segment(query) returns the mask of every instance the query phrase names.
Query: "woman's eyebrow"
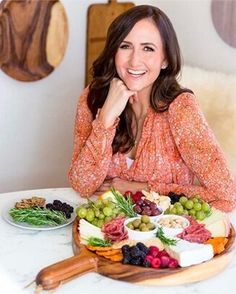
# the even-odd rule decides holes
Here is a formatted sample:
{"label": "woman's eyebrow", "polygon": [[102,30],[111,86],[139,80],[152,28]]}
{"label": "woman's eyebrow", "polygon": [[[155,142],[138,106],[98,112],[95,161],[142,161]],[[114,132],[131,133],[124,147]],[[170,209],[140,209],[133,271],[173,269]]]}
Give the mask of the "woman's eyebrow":
{"label": "woman's eyebrow", "polygon": [[[154,43],[150,42],[144,42],[140,44],[143,46],[150,46],[150,45],[155,47],[156,49],[157,47]],[[124,41],[126,40],[122,41],[122,43],[131,44],[132,46],[132,42],[128,41]]]}

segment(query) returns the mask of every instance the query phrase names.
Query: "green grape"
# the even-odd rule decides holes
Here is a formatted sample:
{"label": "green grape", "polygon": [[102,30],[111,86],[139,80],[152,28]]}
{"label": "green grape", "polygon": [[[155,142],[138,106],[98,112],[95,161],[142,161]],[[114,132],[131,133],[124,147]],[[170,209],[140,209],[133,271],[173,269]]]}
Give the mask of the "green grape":
{"label": "green grape", "polygon": [[172,207],[170,211],[171,213],[172,214],[177,214],[177,210],[174,206],[173,209]]}
{"label": "green grape", "polygon": [[207,213],[210,212],[211,208],[209,204],[205,202],[203,202],[202,205],[202,211],[207,212]]}
{"label": "green grape", "polygon": [[188,199],[187,197],[183,196],[181,196],[179,200],[179,201],[183,206],[185,203]]}
{"label": "green grape", "polygon": [[182,215],[184,210],[183,206],[181,205],[180,207],[179,205],[176,209],[178,215]]}
{"label": "green grape", "polygon": [[90,223],[93,224],[95,226],[97,226],[98,219],[97,218],[93,218],[95,219]]}
{"label": "green grape", "polygon": [[103,212],[105,216],[111,216],[112,214],[112,209],[109,207],[107,206],[103,208]]}
{"label": "green grape", "polygon": [[193,208],[193,204],[194,204],[192,200],[187,200],[184,205],[186,207],[184,208],[191,209]]}
{"label": "green grape", "polygon": [[97,208],[101,208],[103,205],[103,203],[101,199],[97,199],[94,203],[94,204]]}
{"label": "green grape", "polygon": [[195,197],[191,198],[191,199],[194,203],[198,203],[199,201],[199,199]]}
{"label": "green grape", "polygon": [[119,209],[118,208],[114,208],[113,210],[113,214],[116,215],[120,214],[119,213]]}
{"label": "green grape", "polygon": [[105,216],[101,211],[98,217],[98,219],[102,220],[106,217]]}
{"label": "green grape", "polygon": [[94,212],[94,213],[97,218],[100,214],[100,213],[99,209],[95,209]]}
{"label": "green grape", "polygon": [[109,216],[106,216],[104,220],[104,223],[106,223],[112,220],[113,219]]}
{"label": "green grape", "polygon": [[182,204],[180,202],[176,202],[174,205],[175,208],[177,208],[181,206],[182,208]]}
{"label": "green grape", "polygon": [[88,210],[84,207],[82,206],[76,209],[76,214],[77,212],[78,217],[82,219],[86,217],[87,211]]}
{"label": "green grape", "polygon": [[206,215],[205,215],[204,211],[200,210],[202,211],[197,211],[195,217],[196,215],[196,219],[201,221],[201,220],[205,219]]}
{"label": "green grape", "polygon": [[193,208],[195,211],[200,211],[202,209],[202,205],[199,203],[194,203]]}
{"label": "green grape", "polygon": [[126,217],[126,214],[125,213],[121,211],[120,213],[119,211],[119,216],[124,217]]}
{"label": "green grape", "polygon": [[97,222],[97,226],[100,228],[103,226],[104,222],[102,219],[99,219]]}
{"label": "green grape", "polygon": [[185,209],[184,208],[182,215],[189,215],[189,211]]}
{"label": "green grape", "polygon": [[89,222],[92,222],[93,221],[95,216],[94,213],[92,209],[88,209],[86,216],[86,220]]}
{"label": "green grape", "polygon": [[116,206],[116,204],[112,202],[111,202],[106,206],[109,207],[112,209],[114,209]]}
{"label": "green grape", "polygon": [[189,215],[194,216],[195,216],[196,212],[194,209],[191,209],[188,211]]}

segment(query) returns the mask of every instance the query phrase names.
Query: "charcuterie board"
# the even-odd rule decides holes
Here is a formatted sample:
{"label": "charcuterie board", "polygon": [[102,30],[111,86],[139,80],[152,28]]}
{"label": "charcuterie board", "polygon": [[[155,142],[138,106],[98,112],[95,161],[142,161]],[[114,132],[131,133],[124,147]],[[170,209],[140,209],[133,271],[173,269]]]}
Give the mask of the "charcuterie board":
{"label": "charcuterie board", "polygon": [[73,249],[75,256],[45,268],[39,272],[36,278],[37,285],[41,285],[45,290],[54,288],[58,286],[62,283],[89,272],[95,272],[113,279],[143,285],[166,285],[171,286],[195,282],[207,279],[221,272],[231,261],[234,253],[235,243],[235,231],[231,223],[227,244],[224,251],[210,260],[196,265],[183,268],[176,268],[156,269],[130,265],[110,261],[88,250],[87,247],[80,242],[80,235],[78,231],[79,220],[77,217],[73,224],[72,230],[73,244]]}

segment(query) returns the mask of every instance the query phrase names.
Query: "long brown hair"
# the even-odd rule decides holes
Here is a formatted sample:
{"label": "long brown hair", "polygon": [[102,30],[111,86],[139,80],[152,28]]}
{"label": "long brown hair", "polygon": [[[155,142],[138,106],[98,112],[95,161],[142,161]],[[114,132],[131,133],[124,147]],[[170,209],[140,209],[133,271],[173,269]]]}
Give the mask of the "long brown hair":
{"label": "long brown hair", "polygon": [[[161,71],[152,88],[150,99],[150,106],[157,112],[162,112],[167,110],[171,102],[181,93],[190,90],[186,89],[182,89],[177,81],[177,77],[181,69],[181,59],[179,46],[175,31],[169,19],[159,8],[148,5],[140,5],[132,8],[120,15],[113,21],[108,30],[106,42],[103,52],[93,64],[92,70],[93,74],[93,78],[88,96],[88,106],[95,119],[98,108],[102,107],[106,99],[109,89],[110,82],[114,77],[118,77],[115,65],[115,56],[119,46],[132,29],[137,22],[145,18],[151,18],[155,24],[159,31],[162,39],[165,55],[167,62],[167,67]],[[112,145],[113,150],[113,154],[119,152],[126,153],[134,146],[135,136],[131,128],[133,112],[128,102],[120,117],[120,119]]]}

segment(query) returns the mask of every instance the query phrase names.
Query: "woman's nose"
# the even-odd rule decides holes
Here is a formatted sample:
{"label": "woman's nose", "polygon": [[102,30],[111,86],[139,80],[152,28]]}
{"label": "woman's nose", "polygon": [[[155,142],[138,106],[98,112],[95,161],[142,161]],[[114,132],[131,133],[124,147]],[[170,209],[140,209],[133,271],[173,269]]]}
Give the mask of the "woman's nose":
{"label": "woman's nose", "polygon": [[132,50],[131,55],[130,53],[130,58],[129,63],[130,61],[130,66],[134,67],[138,66],[141,62],[141,58],[140,53],[136,50]]}

